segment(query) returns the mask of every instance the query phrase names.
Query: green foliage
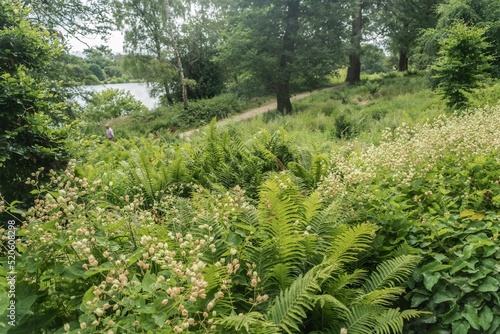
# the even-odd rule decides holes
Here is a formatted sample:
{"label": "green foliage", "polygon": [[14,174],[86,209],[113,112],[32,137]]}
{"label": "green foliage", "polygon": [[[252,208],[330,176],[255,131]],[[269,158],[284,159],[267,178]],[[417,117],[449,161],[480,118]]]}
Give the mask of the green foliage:
{"label": "green foliage", "polygon": [[183,126],[195,127],[207,124],[215,118],[219,120],[226,118],[231,115],[239,113],[243,110],[241,104],[232,94],[223,94],[207,100],[195,101],[189,104],[189,108],[181,111],[179,116]]}
{"label": "green foliage", "polygon": [[389,70],[386,59],[387,57],[384,53],[382,49],[374,45],[370,44],[362,44],[361,56],[363,60],[362,63],[362,72],[369,74],[377,73],[388,72]]}
{"label": "green foliage", "polygon": [[437,12],[439,16],[435,26],[430,26],[422,35],[421,41],[423,53],[419,57],[423,62],[424,67],[433,64],[440,48],[439,45],[440,41],[448,35],[448,29],[458,22],[462,22],[468,26],[482,29],[484,32],[483,36],[488,45],[484,52],[493,57],[487,61],[490,66],[488,73],[497,79],[500,72],[499,61],[499,52],[500,40],[498,36],[500,5],[496,0],[447,0],[439,3],[437,7]]}
{"label": "green foliage", "polygon": [[[412,279],[407,282],[412,291],[405,296],[406,302],[399,303],[401,308],[416,307],[430,312],[429,316],[410,323],[406,328],[407,333],[467,331],[471,333],[496,332],[498,325],[492,320],[498,309],[495,284],[499,278],[493,264],[497,262],[499,244],[497,238],[499,198],[495,195],[500,191],[498,180],[499,163],[497,158],[498,144],[493,138],[492,130],[498,122],[498,109],[494,108],[429,124],[418,129],[401,129],[393,133],[389,141],[366,150],[363,157],[358,156],[359,152],[348,158],[352,167],[346,169],[339,166],[347,162],[343,159],[337,160],[343,181],[332,177],[324,184],[338,192],[350,188],[345,210],[353,210],[352,222],[367,221],[379,222],[380,228],[374,241],[370,254],[364,257],[365,269],[373,261],[377,262],[394,254],[407,253],[407,245],[413,246],[424,259],[422,266],[413,272]],[[358,166],[354,161],[364,162]]]}
{"label": "green foliage", "polygon": [[[67,135],[66,129],[60,122],[64,121],[63,111],[66,107],[57,93],[59,84],[52,82],[43,76],[43,72],[47,70],[50,59],[61,51],[57,38],[42,27],[36,26],[29,21],[30,11],[17,2],[9,3],[2,1],[0,5],[0,66],[1,75],[0,80],[0,145],[4,148],[0,154],[0,171],[2,175],[0,191],[8,202],[16,200],[26,201],[30,199],[27,188],[23,182],[40,168],[52,168],[57,169],[65,165],[67,156],[64,146],[64,139]],[[37,172],[37,177],[43,178],[44,173]]]}
{"label": "green foliage", "polygon": [[[345,326],[365,312],[356,311],[349,315],[359,301],[358,288],[337,284],[351,269],[359,252],[368,249],[376,227],[370,224],[348,227],[324,221],[314,222],[315,217],[325,217],[327,207],[321,205],[317,193],[305,198],[287,174],[275,174],[261,186],[258,207],[253,206],[240,188],[219,192],[209,192],[199,188],[190,202],[166,195],[155,208],[162,212],[140,209],[144,206],[140,197],[130,198],[119,186],[101,179],[91,182],[75,175],[73,162],[62,176],[52,172],[51,183],[39,189],[40,201],[26,213],[26,220],[18,232],[20,239],[16,249],[24,255],[18,258],[16,269],[23,286],[22,291],[29,292],[32,298],[24,299],[27,317],[20,313],[16,331],[59,331],[99,333],[105,330],[132,330],[139,325],[146,331],[160,331],[168,328],[200,333],[245,331],[249,333],[265,328],[276,333],[294,333],[302,327],[310,311],[319,312],[328,305],[343,312],[338,315],[338,319],[348,319]],[[385,283],[367,290],[365,295],[376,293],[379,299],[390,298],[396,291],[387,292],[387,286],[401,282],[405,273],[403,269],[413,266],[416,259],[406,258],[380,266],[374,279]],[[332,242],[323,243],[324,256],[317,258],[314,246],[303,253],[296,248],[326,237],[307,226],[323,222]],[[370,313],[372,318],[383,324],[388,309],[386,303]],[[144,156],[138,156],[142,165],[137,167],[154,173]],[[150,176],[142,174],[136,181],[148,188]],[[116,191],[122,194],[116,205],[108,201]],[[316,324],[311,329],[328,329],[329,324]],[[334,296],[324,289],[328,286],[337,286]],[[286,276],[278,275],[281,266],[287,270]],[[402,332],[392,324],[390,333]],[[258,256],[271,252],[272,256]],[[307,258],[317,260],[303,262]]]}
{"label": "green foliage", "polygon": [[500,311],[500,306],[496,297],[500,278],[496,269],[500,247],[497,241],[499,217],[496,213],[483,213],[470,210],[466,210],[458,214],[452,213],[428,222],[411,236],[411,244],[418,246],[424,244],[429,245],[422,250],[428,259],[414,274],[409,284],[412,288],[410,301],[413,307],[424,307],[433,312],[433,316],[418,323],[413,326],[415,334],[423,330],[434,333],[444,330],[465,330],[469,333],[497,333],[500,324],[496,319]]}
{"label": "green foliage", "polygon": [[[326,76],[339,67],[342,59],[342,41],[344,30],[342,23],[347,15],[346,10],[339,4],[335,2],[316,3],[289,1],[277,3],[270,1],[261,1],[253,6],[243,1],[238,1],[222,7],[228,8],[225,13],[228,24],[224,32],[225,40],[217,59],[226,70],[230,89],[239,93],[254,96],[254,94],[277,93],[279,85],[286,82],[286,95],[300,87],[307,90],[323,84]],[[327,13],[337,12],[335,20]],[[284,42],[283,36],[290,40]],[[296,5],[295,11],[291,10]]]}
{"label": "green foliage", "polygon": [[97,77],[99,81],[103,81],[106,79],[106,75],[102,68],[98,65],[93,63],[91,64],[90,64],[88,68],[91,73]]}
{"label": "green foliage", "polygon": [[439,52],[439,57],[433,67],[434,77],[437,81],[437,88],[446,99],[449,107],[455,107],[460,109],[466,107],[468,99],[466,93],[470,93],[473,89],[479,86],[487,77],[486,71],[490,67],[489,62],[492,58],[485,53],[489,45],[484,38],[485,29],[470,27],[462,23],[455,23],[449,28],[447,37],[443,39],[440,43],[441,48]]}
{"label": "green foliage", "polygon": [[94,122],[100,122],[102,121],[129,115],[140,114],[147,111],[147,108],[139,101],[134,98],[130,92],[117,89],[108,89],[101,92],[93,93],[86,103],[83,113],[82,118]]}

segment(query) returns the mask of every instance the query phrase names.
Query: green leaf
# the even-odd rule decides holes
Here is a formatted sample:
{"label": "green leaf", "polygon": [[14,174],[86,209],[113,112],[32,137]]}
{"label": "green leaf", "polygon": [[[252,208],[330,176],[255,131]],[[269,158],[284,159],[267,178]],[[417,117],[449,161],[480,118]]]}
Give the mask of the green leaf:
{"label": "green leaf", "polygon": [[90,309],[93,307],[87,305],[87,302],[91,302],[94,299],[95,295],[93,294],[94,290],[94,286],[91,286],[85,293],[82,299],[82,302],[80,307],[80,311],[84,312],[88,309]]}
{"label": "green leaf", "polygon": [[155,275],[154,274],[150,274],[149,270],[144,276],[142,283],[142,287],[144,291],[151,293],[153,293],[156,289],[155,290],[155,285],[157,280]]}
{"label": "green leaf", "polygon": [[481,292],[494,292],[498,291],[499,285],[500,284],[498,280],[490,276],[489,276],[484,279],[484,281],[478,286],[477,290]]}
{"label": "green leaf", "polygon": [[74,263],[70,266],[63,269],[62,276],[71,279],[75,279],[80,278],[87,277],[86,272],[86,270],[82,268],[83,261],[79,261]]}
{"label": "green leaf", "polygon": [[161,313],[157,314],[153,314],[152,317],[153,318],[156,325],[160,328],[162,328],[165,324],[166,319],[167,321],[167,314],[165,313]]}
{"label": "green leaf", "polygon": [[468,334],[470,327],[470,326],[468,323],[464,322],[454,322],[452,325],[452,333],[455,334]]}
{"label": "green leaf", "polygon": [[420,294],[415,294],[412,298],[411,303],[411,307],[417,307],[423,302],[425,302],[429,300],[429,296],[424,295]]}
{"label": "green leaf", "polygon": [[482,310],[480,315],[479,322],[480,326],[485,330],[487,330],[490,328],[494,315],[491,309],[491,308],[486,305],[482,307]]}
{"label": "green leaf", "polygon": [[424,278],[424,285],[427,290],[432,291],[433,286],[438,282],[441,276],[442,275],[438,272],[431,272],[433,273],[428,272],[424,272],[423,274]]}
{"label": "green leaf", "polygon": [[433,295],[432,300],[437,304],[449,301],[456,301],[456,299],[449,291],[445,290],[440,290],[442,291],[439,291]]}
{"label": "green leaf", "polygon": [[478,330],[480,329],[480,325],[479,318],[477,313],[477,309],[467,304],[466,306],[465,304],[464,312],[463,310],[462,314],[464,317],[474,329]]}

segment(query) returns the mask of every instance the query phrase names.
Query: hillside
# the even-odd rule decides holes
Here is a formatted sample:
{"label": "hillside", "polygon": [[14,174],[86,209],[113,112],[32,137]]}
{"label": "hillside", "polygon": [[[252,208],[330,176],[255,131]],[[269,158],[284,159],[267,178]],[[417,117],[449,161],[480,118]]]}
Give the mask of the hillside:
{"label": "hillside", "polygon": [[[281,116],[272,111],[254,118],[219,127],[213,122],[188,139],[143,137],[119,138],[116,142],[78,139],[73,145],[79,159],[71,162],[64,174],[53,173],[51,182],[31,181],[39,200],[24,216],[24,224],[18,232],[21,257],[17,258],[18,289],[34,296],[18,300],[19,332],[29,329],[74,332],[130,331],[138,327],[155,332],[232,333],[338,332],[345,327],[349,334],[378,331],[414,333],[463,330],[493,334],[499,327],[500,307],[495,298],[500,278],[494,264],[499,260],[500,157],[500,107],[485,107],[456,114],[446,112],[441,101],[420,83],[423,77],[391,77],[341,89],[321,92],[295,102],[295,115]],[[491,87],[477,94],[482,104],[498,95]],[[478,300],[474,309],[469,308],[471,297]]]}

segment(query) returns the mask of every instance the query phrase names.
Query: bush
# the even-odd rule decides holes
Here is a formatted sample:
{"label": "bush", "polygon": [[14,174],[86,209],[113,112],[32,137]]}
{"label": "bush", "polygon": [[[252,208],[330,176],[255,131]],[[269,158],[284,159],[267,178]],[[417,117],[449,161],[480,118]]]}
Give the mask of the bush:
{"label": "bush", "polygon": [[134,98],[130,92],[124,90],[112,89],[108,89],[97,93],[92,93],[90,99],[88,100],[84,109],[83,118],[95,122],[99,122],[103,120],[120,117],[128,115],[140,114],[147,111],[147,108],[139,101]]}
{"label": "bush", "polygon": [[490,67],[489,62],[493,58],[487,55],[486,51],[489,46],[484,37],[485,29],[470,27],[462,23],[455,22],[448,30],[448,36],[440,42],[441,49],[436,64],[431,68],[434,72],[434,77],[437,81],[437,86],[438,90],[445,98],[449,107],[463,108],[467,106],[468,98],[466,94],[471,92],[475,88],[480,86],[481,82],[487,78],[487,71]]}
{"label": "bush", "polygon": [[23,201],[23,205],[28,206],[33,196],[29,195],[30,188],[25,183],[27,177],[46,178],[46,172],[40,172],[40,168],[48,168],[58,169],[65,166],[68,156],[64,141],[67,135],[66,129],[63,125],[65,115],[63,111],[67,106],[59,93],[62,90],[58,82],[53,82],[46,77],[44,72],[50,68],[50,61],[62,52],[55,35],[51,35],[49,31],[31,21],[32,13],[17,1],[0,1],[0,144],[0,191],[8,202]]}

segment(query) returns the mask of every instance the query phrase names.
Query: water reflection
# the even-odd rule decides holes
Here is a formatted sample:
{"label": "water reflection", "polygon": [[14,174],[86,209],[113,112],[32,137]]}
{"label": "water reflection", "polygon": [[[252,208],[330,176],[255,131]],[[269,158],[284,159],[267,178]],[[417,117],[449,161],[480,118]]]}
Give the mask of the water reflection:
{"label": "water reflection", "polygon": [[[79,89],[84,92],[101,92],[107,89],[118,89],[127,91],[131,93],[136,99],[140,101],[149,109],[153,109],[159,104],[159,99],[150,97],[146,84],[140,83],[123,83],[121,84],[110,84],[100,85],[84,86],[80,86]],[[78,99],[77,103],[78,102],[82,103],[84,101],[82,99]]]}

